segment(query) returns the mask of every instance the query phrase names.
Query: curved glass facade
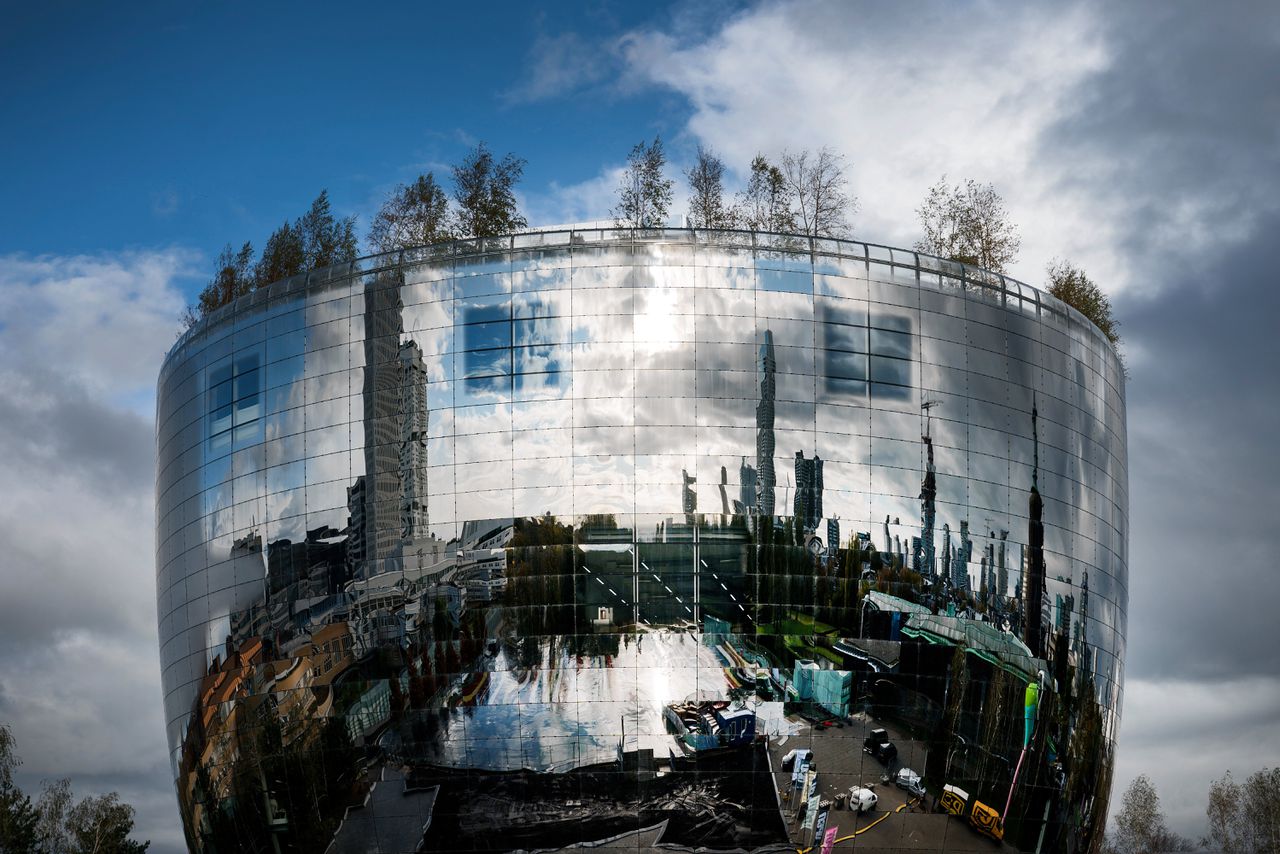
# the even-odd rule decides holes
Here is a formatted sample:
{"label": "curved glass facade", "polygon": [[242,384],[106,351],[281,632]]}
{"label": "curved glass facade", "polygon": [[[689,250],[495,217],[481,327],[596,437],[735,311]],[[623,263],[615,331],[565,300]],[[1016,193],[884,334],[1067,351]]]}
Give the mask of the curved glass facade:
{"label": "curved glass facade", "polygon": [[1127,470],[1123,371],[1114,351],[1097,330],[1056,300],[1007,278],[904,251],[857,243],[742,232],[546,231],[370,258],[277,283],[213,314],[178,341],[163,366],[158,393],[157,590],[166,720],[180,808],[193,851],[551,850],[611,838],[615,847],[795,848],[953,850],[981,848],[1086,851],[1101,841],[1121,697],[1127,588]]}

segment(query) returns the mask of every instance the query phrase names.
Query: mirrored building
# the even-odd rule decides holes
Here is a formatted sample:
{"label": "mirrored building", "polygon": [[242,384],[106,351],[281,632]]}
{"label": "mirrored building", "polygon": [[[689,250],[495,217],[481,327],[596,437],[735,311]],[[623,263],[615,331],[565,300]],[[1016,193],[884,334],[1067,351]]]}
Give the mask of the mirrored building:
{"label": "mirrored building", "polygon": [[864,243],[743,232],[575,230],[466,241],[376,257],[275,283],[215,312],[183,336],[166,358],[158,386],[157,591],[166,720],[178,801],[192,851],[557,851],[580,847],[748,850],[1089,851],[1099,844],[1108,798],[1123,676],[1128,518],[1123,369],[1111,344],[1074,310],[1022,283],[956,263]]}

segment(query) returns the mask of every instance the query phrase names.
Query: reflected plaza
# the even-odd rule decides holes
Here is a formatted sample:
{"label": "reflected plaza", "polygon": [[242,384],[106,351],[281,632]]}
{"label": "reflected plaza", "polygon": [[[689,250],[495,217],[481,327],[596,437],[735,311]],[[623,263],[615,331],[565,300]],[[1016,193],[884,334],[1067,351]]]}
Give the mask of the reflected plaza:
{"label": "reflected plaza", "polygon": [[1113,346],[1080,314],[1032,287],[970,266],[865,243],[735,231],[581,229],[462,241],[370,258],[277,282],[215,312],[188,331],[169,352],[158,382],[157,571],[159,630],[171,765],[188,844],[193,852],[618,851],[1093,851],[1102,841],[1121,700],[1127,589],[1128,513],[1124,373]]}

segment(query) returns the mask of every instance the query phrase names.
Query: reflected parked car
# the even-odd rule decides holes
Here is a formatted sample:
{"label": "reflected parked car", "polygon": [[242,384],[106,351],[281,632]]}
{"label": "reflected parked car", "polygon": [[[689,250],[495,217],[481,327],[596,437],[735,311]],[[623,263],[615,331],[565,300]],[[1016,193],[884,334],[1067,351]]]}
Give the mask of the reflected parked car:
{"label": "reflected parked car", "polygon": [[916,797],[924,797],[925,791],[920,774],[909,768],[905,767],[898,771],[894,778],[894,784]]}
{"label": "reflected parked car", "polygon": [[878,797],[875,792],[868,788],[855,786],[850,789],[849,796],[849,809],[858,813],[864,813],[871,812],[875,808],[878,801]]}
{"label": "reflected parked car", "polygon": [[874,729],[864,740],[864,752],[868,753],[887,767],[897,756],[897,748],[889,739],[886,729]]}

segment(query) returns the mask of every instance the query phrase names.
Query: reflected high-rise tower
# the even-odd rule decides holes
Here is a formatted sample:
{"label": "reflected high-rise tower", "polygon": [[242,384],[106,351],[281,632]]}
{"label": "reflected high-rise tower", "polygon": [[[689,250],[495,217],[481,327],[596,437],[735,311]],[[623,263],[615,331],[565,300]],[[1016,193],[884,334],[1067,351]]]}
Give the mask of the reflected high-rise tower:
{"label": "reflected high-rise tower", "polygon": [[1033,400],[1032,417],[1033,443],[1033,469],[1028,511],[1027,578],[1024,587],[1024,641],[1036,656],[1044,656],[1044,634],[1042,618],[1046,570],[1044,551],[1043,501],[1038,490],[1038,410]]}
{"label": "reflected high-rise tower", "polygon": [[971,583],[968,571],[968,565],[972,556],[972,548],[973,544],[969,532],[969,522],[962,519],[959,534],[960,543],[956,559],[953,564],[954,586],[962,590],[967,591],[971,589]]}
{"label": "reflected high-rise tower", "polygon": [[398,557],[403,528],[401,510],[404,490],[401,454],[404,431],[402,416],[402,395],[404,384],[400,350],[400,338],[403,331],[401,276],[388,274],[379,277],[364,292],[364,331],[363,406],[365,478],[363,487],[364,509],[360,535],[364,565],[354,569],[361,576],[371,576],[393,568]]}
{"label": "reflected high-rise tower", "polygon": [[756,513],[757,497],[757,470],[743,457],[740,464],[739,481],[739,498],[734,505],[735,512],[744,515],[750,515]]}
{"label": "reflected high-rise tower", "polygon": [[931,578],[936,572],[934,535],[935,515],[935,501],[937,493],[934,452],[928,420],[929,411],[935,402],[929,401],[922,405],[926,412],[926,428],[922,438],[926,452],[926,469],[919,498],[922,504],[922,531],[921,535],[922,553],[922,568],[925,575]]}
{"label": "reflected high-rise tower", "polygon": [[823,485],[823,461],[815,455],[813,459],[806,459],[802,451],[797,451],[795,459],[795,476],[794,515],[796,527],[806,535],[816,533],[823,515],[822,505]]}
{"label": "reflected high-rise tower", "polygon": [[[707,230],[565,230],[452,242],[358,261],[273,284],[199,321],[168,354],[157,385],[156,582],[164,712],[178,799],[190,852],[651,849],[772,851],[815,843],[816,822],[848,823],[814,798],[809,829],[794,830],[801,791],[781,798],[773,770],[791,746],[812,744],[827,777],[857,740],[824,736],[808,715],[882,728],[935,797],[947,786],[972,796],[964,817],[903,810],[859,833],[858,844],[886,850],[925,838],[936,852],[974,849],[968,818],[982,817],[1003,851],[1093,851],[1102,833],[1123,672],[1127,503],[1123,369],[1107,338],[1046,294],[961,264],[851,241]],[[1036,452],[1030,505],[1007,499],[1027,461],[1006,412],[1032,412]],[[1053,425],[1054,473],[1038,483],[1038,429]],[[1039,683],[1041,713],[1028,738],[1020,694]],[[1068,548],[1071,568],[1044,579],[1047,547]],[[926,390],[948,401],[935,448]]]}
{"label": "reflected high-rise tower", "polygon": [[775,449],[775,436],[774,432],[777,366],[772,331],[766,328],[759,353],[760,397],[756,410],[757,474],[757,511],[760,516],[772,517],[775,510],[774,495],[776,480],[774,459]]}
{"label": "reflected high-rise tower", "polygon": [[399,346],[399,360],[401,376],[401,429],[399,462],[401,486],[400,519],[402,540],[416,540],[428,535],[427,473],[427,434],[428,422],[426,372],[421,347],[410,339]]}

